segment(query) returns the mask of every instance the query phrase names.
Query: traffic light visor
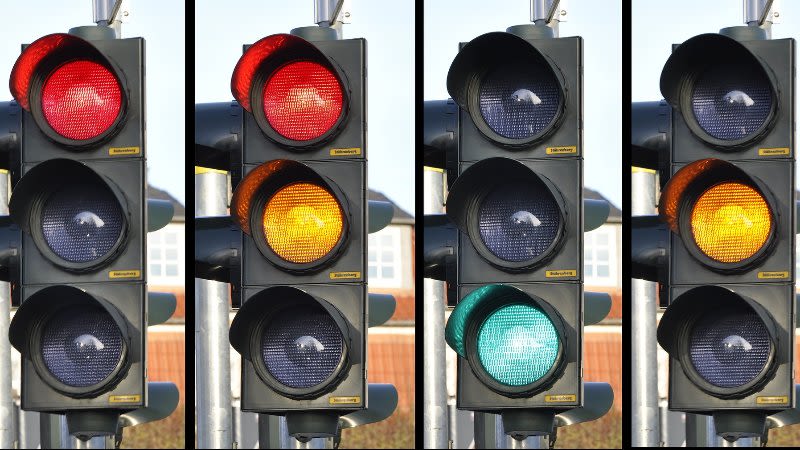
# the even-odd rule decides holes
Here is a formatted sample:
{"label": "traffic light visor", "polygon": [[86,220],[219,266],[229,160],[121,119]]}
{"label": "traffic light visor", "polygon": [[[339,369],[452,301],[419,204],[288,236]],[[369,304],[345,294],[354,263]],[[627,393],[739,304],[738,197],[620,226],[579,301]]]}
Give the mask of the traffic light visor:
{"label": "traffic light visor", "polygon": [[340,69],[312,43],[297,36],[286,34],[276,34],[264,38],[247,48],[235,67],[231,82],[231,92],[244,109],[252,113],[259,127],[268,138],[290,149],[299,150],[319,144],[333,137],[345,121],[348,109],[349,91],[346,77]]}
{"label": "traffic light visor", "polygon": [[274,264],[286,270],[295,271],[315,270],[338,256],[347,240],[349,225],[349,208],[344,195],[335,183],[304,164],[290,160],[272,160],[260,165],[246,175],[234,192],[231,204],[231,214],[234,220],[246,234],[251,235],[262,253]]}
{"label": "traffic light visor", "polygon": [[93,270],[106,264],[124,247],[129,227],[129,213],[126,199],[118,187],[87,166],[75,160],[54,159],[40,163],[27,172],[16,185],[9,203],[9,209],[12,220],[24,231],[30,234],[41,253],[53,263],[67,270],[79,272]]}
{"label": "traffic light visor", "polygon": [[56,142],[76,148],[97,143],[109,137],[117,130],[124,119],[127,100],[121,72],[98,50],[90,42],[68,34],[52,34],[41,38],[26,47],[16,61],[10,77],[10,90],[20,106],[29,111],[44,134]]}
{"label": "traffic light visor", "polygon": [[353,329],[339,310],[327,301],[291,286],[275,286],[263,290],[245,301],[231,324],[229,338],[234,349],[251,362],[259,377],[273,389],[289,397],[298,399],[315,398],[335,388],[348,372]]}
{"label": "traffic light visor", "polygon": [[740,398],[758,390],[770,379],[776,367],[775,360],[778,328],[770,313],[758,302],[722,286],[706,285],[687,290],[673,299],[658,325],[657,336],[658,343],[673,358],[677,359],[687,377],[699,388],[720,398]]}
{"label": "traffic light visor", "polygon": [[76,398],[92,397],[113,387],[125,374],[130,363],[128,356],[131,336],[128,323],[120,312],[105,299],[91,295],[80,289],[64,285],[57,285],[38,290],[21,304],[9,327],[9,338],[12,345],[25,357],[32,361],[34,368],[44,381],[60,392]]}
{"label": "traffic light visor", "polygon": [[745,270],[769,252],[775,240],[778,217],[774,199],[764,184],[735,165],[718,159],[705,159],[690,163],[676,172],[663,190],[659,205],[659,214],[672,230],[681,236],[687,248],[697,259],[713,269],[721,271],[732,271]]}
{"label": "traffic light visor", "polygon": [[528,395],[553,381],[552,375],[563,368],[566,335],[563,320],[555,309],[544,300],[509,285],[493,284],[482,286],[467,294],[457,305],[450,316],[445,329],[445,340],[451,348],[468,361],[475,375],[493,390],[506,396],[513,397]]}
{"label": "traffic light visor", "polygon": [[672,107],[680,111],[691,131],[702,140],[723,150],[736,148],[754,141],[767,132],[776,115],[777,100],[774,76],[759,59],[756,55],[735,39],[718,34],[703,34],[692,38],[677,47],[668,60],[663,69],[660,82],[661,92]]}
{"label": "traffic light visor", "polygon": [[508,271],[519,271],[528,270],[543,263],[556,254],[565,232],[566,210],[563,197],[556,187],[547,178],[536,173],[521,162],[505,158],[488,158],[469,166],[454,182],[447,199],[447,215],[460,230],[468,235],[473,245],[480,255],[493,265]]}
{"label": "traffic light visor", "polygon": [[521,147],[535,143],[557,128],[563,114],[567,91],[563,76],[557,67],[528,41],[510,33],[492,32],[475,38],[462,48],[452,63],[447,76],[447,89],[454,100],[470,114],[477,128],[490,140],[509,147]]}

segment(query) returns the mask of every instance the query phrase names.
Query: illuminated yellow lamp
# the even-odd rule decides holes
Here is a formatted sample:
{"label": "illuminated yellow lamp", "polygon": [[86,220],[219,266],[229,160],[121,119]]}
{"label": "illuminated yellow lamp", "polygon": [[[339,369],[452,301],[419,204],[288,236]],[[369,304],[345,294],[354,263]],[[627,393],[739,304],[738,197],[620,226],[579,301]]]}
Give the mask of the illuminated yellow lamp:
{"label": "illuminated yellow lamp", "polygon": [[263,215],[263,226],[267,244],[279,256],[287,261],[300,264],[314,262],[324,257],[336,246],[343,232],[343,214],[340,204],[328,190],[318,185],[306,182],[298,182],[286,186],[277,191],[266,204]]}
{"label": "illuminated yellow lamp", "polygon": [[702,252],[714,260],[724,263],[737,263],[753,256],[765,245],[772,229],[772,218],[768,204],[762,194],[752,187],[738,182],[724,182],[707,189],[694,204],[691,217],[692,232],[694,240]]}

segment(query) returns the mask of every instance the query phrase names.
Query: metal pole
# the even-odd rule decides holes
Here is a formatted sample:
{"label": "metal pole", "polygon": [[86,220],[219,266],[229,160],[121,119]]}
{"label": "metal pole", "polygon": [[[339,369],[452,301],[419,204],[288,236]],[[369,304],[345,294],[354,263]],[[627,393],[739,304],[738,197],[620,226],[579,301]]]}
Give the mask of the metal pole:
{"label": "metal pole", "polygon": [[[631,279],[633,298],[631,305],[631,337],[633,358],[632,383],[632,447],[659,447],[659,422],[656,323],[657,300],[656,283],[638,279]],[[655,211],[655,171],[645,169],[633,168],[631,176],[632,202],[632,215],[652,215]]]}
{"label": "metal pole", "polygon": [[[13,448],[15,434],[13,425],[14,405],[12,395],[11,376],[12,370],[11,349],[10,340],[4,337],[0,339],[0,373],[5,375],[0,378],[0,448]],[[8,282],[0,282],[0,330],[8,330],[10,322],[11,303],[10,286]],[[7,170],[1,170],[0,176],[0,215],[8,215],[9,179]]]}
{"label": "metal pole", "polygon": [[[280,432],[282,431],[279,425],[279,418],[281,417],[267,414],[258,414],[259,449],[264,449],[287,448],[281,446]],[[285,426],[282,432],[286,432]],[[288,433],[286,441],[288,443]]]}
{"label": "metal pole", "polygon": [[501,414],[497,414],[489,417],[494,417],[495,425],[495,449],[503,449],[507,448],[507,437],[505,433]]}
{"label": "metal pole", "polygon": [[79,439],[75,437],[71,437],[71,441],[72,445],[71,448],[76,449],[104,449],[108,448],[106,445],[107,441],[106,437],[102,436],[97,437],[84,441]]}
{"label": "metal pole", "polygon": [[107,26],[114,29],[117,38],[121,38],[121,22],[118,17],[119,9],[123,0],[92,0],[93,12],[93,22],[100,26]]}
{"label": "metal pole", "polygon": [[495,431],[496,435],[496,448],[501,449],[509,448],[510,449],[531,449],[546,448],[542,446],[542,436],[531,436],[522,440],[517,440],[506,434],[504,428],[502,420],[502,415],[498,414],[496,416],[496,427]]}
{"label": "metal pole", "polygon": [[[444,282],[425,278],[424,283],[423,313],[424,323],[423,345],[424,407],[424,421],[423,425],[424,435],[423,448],[447,449],[449,440],[446,382],[446,362],[444,332],[445,292]],[[424,214],[443,213],[444,198],[443,175],[442,171],[425,167],[424,172]]]}
{"label": "metal pole", "polygon": [[561,14],[560,5],[560,0],[530,0],[530,22],[539,23],[551,27],[554,32],[554,37],[558,37],[559,26]]}
{"label": "metal pole", "polygon": [[[772,34],[771,29],[773,22],[777,20],[777,16],[769,13],[773,6],[773,0],[743,0],[744,15],[744,22],[749,26],[759,27],[765,30],[767,34],[767,38],[771,39]],[[778,14],[777,10],[774,14]]]}
{"label": "metal pole", "polygon": [[[230,353],[228,334],[230,305],[229,307],[228,286],[224,283],[199,279],[195,279],[195,342],[197,430],[197,442],[199,448],[232,448]],[[195,213],[196,217],[222,215],[227,214],[228,194],[227,174],[217,171],[202,171],[195,174]]]}
{"label": "metal pole", "polygon": [[40,445],[42,449],[52,449],[61,448],[61,441],[60,415],[56,414],[43,413],[39,413],[40,427]]}

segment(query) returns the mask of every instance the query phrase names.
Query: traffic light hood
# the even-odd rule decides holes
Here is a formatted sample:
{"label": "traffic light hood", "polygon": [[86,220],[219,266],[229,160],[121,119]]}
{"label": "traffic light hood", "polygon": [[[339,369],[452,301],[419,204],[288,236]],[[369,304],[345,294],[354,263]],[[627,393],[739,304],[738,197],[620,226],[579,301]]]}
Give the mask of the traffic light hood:
{"label": "traffic light hood", "polygon": [[347,219],[349,215],[347,204],[344,199],[344,195],[335,184],[306,165],[298,161],[279,159],[263,163],[247,174],[234,191],[231,203],[231,214],[236,224],[248,235],[252,235],[251,224],[251,214],[261,215],[261,211],[255,213],[252,209],[260,198],[271,195],[281,188],[293,182],[306,181],[316,184],[328,189],[335,197],[344,213],[345,219],[343,235],[346,235]]}
{"label": "traffic light hood", "polygon": [[[490,263],[506,271],[525,271],[554,257],[564,240],[565,225],[568,221],[566,204],[563,196],[555,185],[545,177],[535,172],[518,160],[496,157],[482,160],[468,167],[453,183],[447,198],[446,214],[461,231],[467,234],[478,252]],[[512,225],[544,230],[535,254],[501,258],[497,251],[486,244],[480,222],[481,212],[491,216],[490,224],[496,224],[498,216]],[[505,203],[523,198],[531,202],[539,202],[546,206],[537,210],[530,207],[535,205],[514,205],[515,212],[507,209]],[[538,238],[530,233],[521,233],[529,239]],[[505,240],[499,238],[495,244],[504,245]],[[491,203],[493,209],[483,210],[484,206]],[[520,186],[528,188],[528,191],[516,191]],[[517,244],[523,241],[516,240]]]}
{"label": "traffic light hood", "polygon": [[[108,67],[114,67],[104,55],[88,41],[73,35],[62,33],[58,33],[41,37],[26,47],[16,61],[12,70],[9,82],[9,87],[12,95],[21,107],[29,111],[31,110],[30,89],[38,82],[37,75],[44,76],[49,75],[50,69],[41,74],[39,68],[45,65],[52,69],[59,64],[77,58],[94,60]],[[120,78],[120,71],[114,70],[118,80],[124,85],[124,81]]]}
{"label": "traffic light hood", "polygon": [[12,219],[24,232],[32,233],[32,212],[34,208],[41,207],[41,203],[49,194],[60,191],[77,180],[81,180],[85,185],[97,185],[110,191],[119,203],[125,217],[128,218],[127,202],[123,193],[115,184],[79,161],[68,159],[51,159],[38,164],[25,174],[15,186],[9,202],[9,211]]}
{"label": "traffic light hood", "polygon": [[106,300],[101,297],[91,295],[76,287],[65,285],[56,285],[47,287],[35,293],[26,299],[16,312],[9,326],[9,339],[13,347],[24,356],[29,355],[28,342],[31,335],[31,327],[35,325],[43,318],[60,309],[78,305],[84,305],[99,306],[110,314],[123,333],[127,333],[128,329],[127,321],[117,309]]}
{"label": "traffic light hood", "polygon": [[476,97],[482,79],[487,72],[498,66],[515,62],[526,62],[543,65],[551,70],[561,82],[562,97],[565,93],[563,79],[559,69],[553,64],[538,50],[526,40],[513,34],[502,32],[492,32],[480,36],[467,43],[458,53],[450,66],[447,77],[447,90],[451,97],[463,108],[470,110],[470,98]]}
{"label": "traffic light hood", "polygon": [[681,208],[684,197],[697,190],[702,189],[723,181],[739,181],[758,188],[763,193],[768,192],[761,182],[733,164],[720,159],[709,158],[695,161],[683,167],[672,176],[662,191],[658,207],[659,214],[662,220],[667,223],[673,232],[680,234],[680,224]]}
{"label": "traffic light hood", "polygon": [[773,90],[775,85],[773,75],[754,53],[749,50],[737,40],[720,34],[709,33],[693,37],[678,46],[668,59],[662,71],[660,81],[660,89],[666,100],[675,108],[681,108],[682,92],[688,83],[692,82],[696,76],[717,65],[734,63],[738,65],[754,67],[763,72],[772,82]]}
{"label": "traffic light hood", "polygon": [[253,102],[251,102],[251,94],[260,72],[264,72],[268,75],[283,64],[295,60],[310,60],[321,64],[331,70],[338,76],[339,82],[343,83],[344,78],[336,66],[315,45],[300,37],[288,34],[275,34],[263,38],[249,47],[238,61],[231,78],[231,91],[234,97],[246,111],[253,113]]}
{"label": "traffic light hood", "polygon": [[508,285],[498,284],[493,284],[480,287],[461,299],[449,317],[445,330],[445,340],[452,349],[463,358],[467,358],[467,351],[465,345],[467,337],[467,329],[473,320],[480,320],[493,310],[505,304],[514,303],[531,303],[544,310],[552,321],[557,330],[561,331],[560,336],[564,336],[561,320],[545,302],[535,299],[519,289]]}
{"label": "traffic light hood", "polygon": [[[272,315],[281,308],[296,306],[304,303],[319,305],[331,316],[345,336],[349,337],[353,329],[339,311],[327,301],[292,286],[274,286],[263,290],[245,302],[241,307],[231,324],[229,335],[231,346],[245,358],[250,359],[251,355],[252,335],[261,323],[265,316]],[[345,338],[345,346],[350,347],[350,341]]]}

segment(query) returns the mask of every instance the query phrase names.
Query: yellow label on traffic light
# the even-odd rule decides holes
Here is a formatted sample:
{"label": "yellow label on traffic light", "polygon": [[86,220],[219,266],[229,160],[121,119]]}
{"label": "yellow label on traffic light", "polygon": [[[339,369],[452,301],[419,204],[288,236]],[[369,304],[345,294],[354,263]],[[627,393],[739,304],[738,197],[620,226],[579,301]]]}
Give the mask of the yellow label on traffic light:
{"label": "yellow label on traffic light", "polygon": [[545,403],[570,402],[575,402],[577,398],[575,394],[562,394],[558,395],[545,395]]}
{"label": "yellow label on traffic light", "polygon": [[756,404],[789,404],[788,396],[759,396],[756,400]]}
{"label": "yellow label on traffic light", "polygon": [[113,147],[109,149],[109,156],[131,155],[135,155],[140,153],[140,147]]}
{"label": "yellow label on traffic light", "polygon": [[570,154],[577,153],[577,146],[561,146],[557,147],[546,147],[546,154]]}
{"label": "yellow label on traffic light", "polygon": [[361,278],[361,273],[356,271],[352,271],[354,272],[331,272],[329,276],[330,276],[330,279],[356,279]]}
{"label": "yellow label on traffic light", "polygon": [[115,279],[122,278],[136,278],[140,277],[140,270],[120,270],[116,271],[109,271],[109,278]]}
{"label": "yellow label on traffic light", "polygon": [[781,148],[759,148],[759,156],[770,156],[789,155],[791,150],[787,147],[783,147]]}
{"label": "yellow label on traffic light", "polygon": [[139,403],[141,400],[141,395],[113,395],[109,397],[109,403]]}
{"label": "yellow label on traffic light", "polygon": [[577,270],[550,270],[545,273],[547,278],[551,278],[572,277],[577,276]]}
{"label": "yellow label on traffic light", "polygon": [[330,156],[354,156],[361,155],[361,148],[335,148],[330,150]]}
{"label": "yellow label on traffic light", "polygon": [[361,397],[357,396],[347,397],[342,396],[340,397],[329,397],[329,405],[346,404],[361,404]]}
{"label": "yellow label on traffic light", "polygon": [[758,272],[757,276],[760,279],[785,279],[789,278],[789,271],[773,271],[771,272]]}

